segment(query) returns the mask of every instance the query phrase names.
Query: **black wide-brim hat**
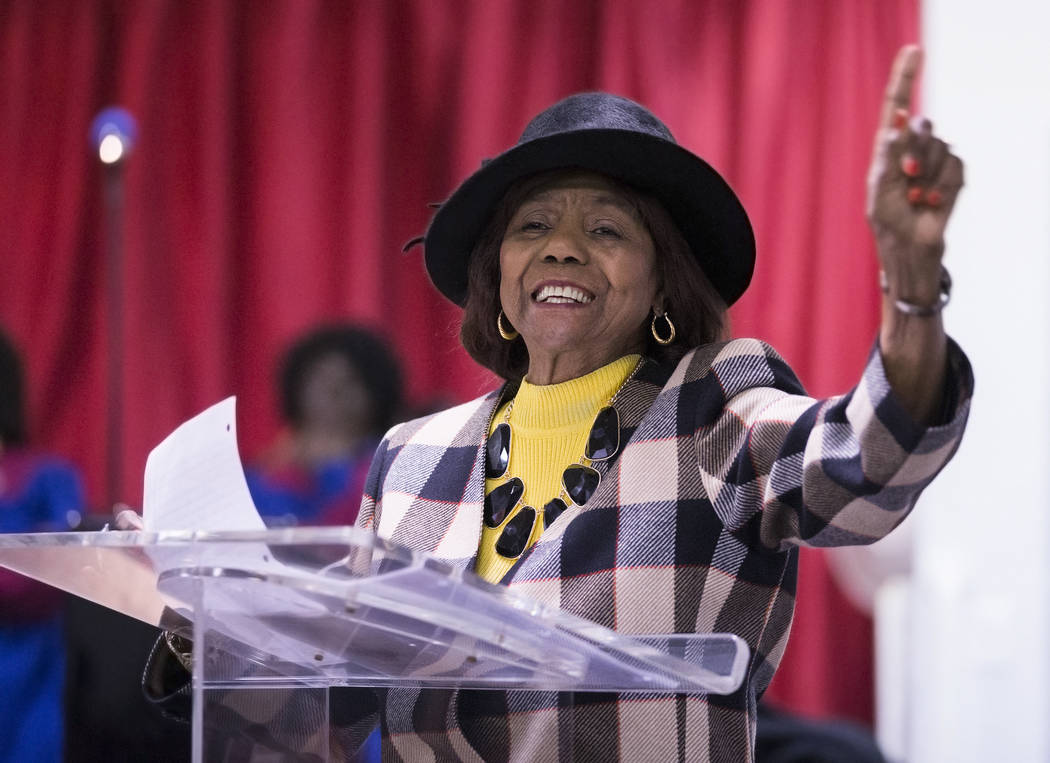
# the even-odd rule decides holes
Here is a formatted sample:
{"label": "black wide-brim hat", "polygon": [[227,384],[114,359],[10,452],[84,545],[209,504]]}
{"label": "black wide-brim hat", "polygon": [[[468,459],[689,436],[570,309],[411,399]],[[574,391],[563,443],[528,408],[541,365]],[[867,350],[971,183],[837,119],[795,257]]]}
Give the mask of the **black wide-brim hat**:
{"label": "black wide-brim hat", "polygon": [[500,200],[516,181],[537,173],[557,169],[584,169],[603,174],[653,196],[664,205],[703,270],[727,305],[736,301],[750,284],[755,262],[755,239],[747,214],[731,187],[707,162],[677,144],[668,128],[643,106],[625,98],[601,92],[575,94],[549,107],[530,122],[516,145],[488,162],[463,182],[435,213],[424,237],[426,269],[435,286],[455,304],[465,305],[468,286],[468,265],[472,251]]}

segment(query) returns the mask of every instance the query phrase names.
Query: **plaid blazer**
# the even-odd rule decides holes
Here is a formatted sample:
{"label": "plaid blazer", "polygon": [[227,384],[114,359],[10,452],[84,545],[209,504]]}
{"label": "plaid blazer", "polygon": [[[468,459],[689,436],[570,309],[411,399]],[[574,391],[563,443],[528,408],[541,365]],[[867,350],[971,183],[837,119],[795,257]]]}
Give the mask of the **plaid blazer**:
{"label": "plaid blazer", "polygon": [[[625,634],[733,632],[747,641],[752,653],[744,685],[733,695],[658,695],[426,690],[390,690],[383,699],[384,760],[507,760],[751,760],[754,756],[756,700],[768,685],[782,656],[793,616],[798,545],[824,546],[869,543],[885,535],[905,517],[920,493],[955,452],[964,428],[972,390],[972,373],[964,354],[951,342],[948,399],[942,425],[924,429],[912,421],[892,395],[877,351],[873,352],[859,384],[847,395],[823,400],[808,398],[787,364],[766,344],[745,338],[692,350],[672,371],[647,360],[612,403],[621,415],[621,452],[614,461],[595,465],[604,475],[598,491],[585,506],[566,509],[501,582],[531,596]],[[505,387],[475,401],[395,427],[378,446],[357,523],[390,540],[466,568],[472,567],[480,541],[484,492],[484,446],[494,410],[513,390]]]}

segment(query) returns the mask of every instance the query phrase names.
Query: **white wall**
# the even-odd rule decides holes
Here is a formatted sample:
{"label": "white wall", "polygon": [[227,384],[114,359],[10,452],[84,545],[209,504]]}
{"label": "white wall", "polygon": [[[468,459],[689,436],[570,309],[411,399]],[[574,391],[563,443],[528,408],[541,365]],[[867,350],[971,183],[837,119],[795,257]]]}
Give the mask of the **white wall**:
{"label": "white wall", "polygon": [[949,333],[959,340],[974,363],[977,389],[969,429],[956,459],[925,495],[915,516],[909,761],[1050,761],[1050,320],[1050,3],[1040,0],[924,0],[923,21],[927,60],[923,83],[924,110],[966,163],[967,184],[951,224],[946,262],[957,284],[946,318]]}

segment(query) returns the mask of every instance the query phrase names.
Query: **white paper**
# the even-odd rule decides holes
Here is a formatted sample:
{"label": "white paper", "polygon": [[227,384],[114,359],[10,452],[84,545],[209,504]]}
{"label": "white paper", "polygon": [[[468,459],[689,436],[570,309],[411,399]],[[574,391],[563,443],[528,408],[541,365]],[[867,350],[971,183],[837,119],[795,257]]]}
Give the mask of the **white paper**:
{"label": "white paper", "polygon": [[207,409],[178,427],[148,455],[144,477],[143,521],[146,531],[181,530],[262,530],[266,528],[252,500],[244,474],[237,445],[235,413],[236,397],[230,397]]}
{"label": "white paper", "polygon": [[[144,475],[143,523],[145,531],[261,531],[266,529],[250,495],[237,445],[234,396],[216,404],[179,426],[148,455]],[[290,585],[272,585],[258,591],[249,603],[244,600],[243,583],[238,577],[244,573],[269,578],[312,580],[313,573],[288,567],[273,558],[273,552],[265,542],[205,543],[190,550],[180,545],[155,545],[146,550],[161,580],[160,587],[179,585],[180,573],[192,578],[205,572],[215,578],[210,589],[207,628],[264,651],[299,663],[313,660],[317,650],[314,646],[260,627],[256,619],[261,615],[296,613],[301,617],[326,615],[326,606]],[[173,576],[170,583],[164,584],[165,572]],[[180,610],[182,614],[194,620],[193,612]],[[228,587],[218,584],[227,576]]]}

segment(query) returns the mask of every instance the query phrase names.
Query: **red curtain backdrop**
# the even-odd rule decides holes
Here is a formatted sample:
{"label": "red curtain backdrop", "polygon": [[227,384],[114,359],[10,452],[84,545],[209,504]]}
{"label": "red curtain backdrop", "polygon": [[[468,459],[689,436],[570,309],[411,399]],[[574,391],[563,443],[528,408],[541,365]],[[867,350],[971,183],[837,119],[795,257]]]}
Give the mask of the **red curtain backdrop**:
{"label": "red curtain backdrop", "polygon": [[[6,0],[0,6],[0,319],[27,357],[33,430],[38,444],[69,456],[84,472],[93,502],[105,511],[107,311],[102,171],[86,140],[95,113],[117,103],[137,116],[140,139],[125,167],[124,270],[122,498],[137,504],[146,453],[179,422],[229,394],[239,395],[242,453],[250,459],[279,427],[272,381],[275,355],[293,335],[321,319],[350,318],[382,329],[404,357],[414,403],[464,401],[494,384],[455,342],[458,312],[428,284],[418,250],[404,256],[400,245],[426,228],[429,202],[439,201],[481,161],[513,143],[529,117],[556,99],[582,89],[607,89],[642,101],[664,119],[681,143],[705,157],[729,179],[751,214],[758,240],[758,268],[751,290],[733,311],[734,334],[761,336],[779,348],[815,395],[844,391],[854,382],[872,345],[877,323],[876,259],[863,217],[864,176],[882,88],[896,47],[917,38],[918,1],[642,0],[417,0],[242,2]],[[871,717],[870,625],[837,594],[818,553],[803,553],[798,619],[773,695],[806,712]]]}

